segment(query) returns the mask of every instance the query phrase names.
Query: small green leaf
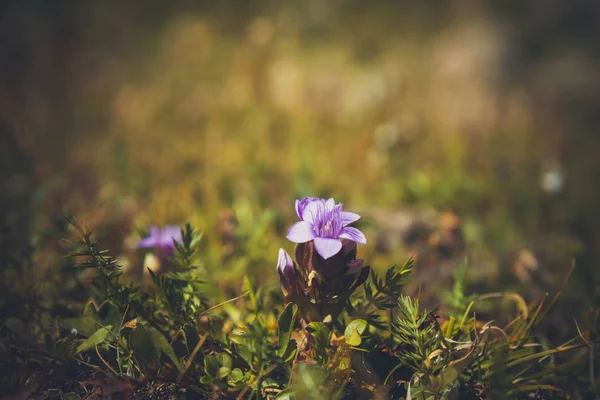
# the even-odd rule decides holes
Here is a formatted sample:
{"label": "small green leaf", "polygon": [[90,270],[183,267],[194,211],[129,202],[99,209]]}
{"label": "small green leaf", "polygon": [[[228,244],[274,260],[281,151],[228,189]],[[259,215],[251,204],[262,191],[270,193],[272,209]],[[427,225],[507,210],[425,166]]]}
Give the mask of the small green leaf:
{"label": "small green leaf", "polygon": [[232,342],[237,344],[241,344],[242,345],[246,343],[246,339],[247,333],[245,330],[239,328],[235,328],[231,333],[229,337]]}
{"label": "small green leaf", "polygon": [[252,305],[255,310],[257,307],[257,297],[256,292],[253,287],[252,283],[247,275],[246,274],[243,278],[242,283],[242,291],[244,292],[248,291],[249,293],[249,298]]}
{"label": "small green leaf", "polygon": [[217,360],[222,367],[226,367],[230,369],[232,368],[232,360],[230,356],[226,353],[220,353],[216,355]]}
{"label": "small green leaf", "polygon": [[345,342],[351,346],[358,346],[361,344],[362,340],[360,335],[357,330],[352,330],[349,336],[347,334],[345,337]]}
{"label": "small green leaf", "polygon": [[218,372],[217,377],[221,379],[225,378],[226,377],[230,374],[231,370],[231,368],[227,367],[220,367],[218,370]]}
{"label": "small green leaf", "polygon": [[235,383],[243,381],[244,377],[244,375],[240,368],[235,368],[230,372],[229,376],[229,380]]}
{"label": "small green leaf", "polygon": [[458,371],[454,368],[450,367],[446,367],[439,375],[440,385],[443,387],[447,387],[454,383],[459,376],[459,375]]}
{"label": "small green leaf", "polygon": [[218,373],[219,368],[219,364],[216,358],[217,357],[215,357],[211,355],[207,355],[204,359],[204,369],[206,374],[213,377],[216,377]]}
{"label": "small green leaf", "polygon": [[276,380],[272,378],[266,378],[261,381],[261,388],[265,389],[268,388],[278,388],[280,385],[280,383]]}
{"label": "small green leaf", "polygon": [[296,340],[292,339],[288,342],[288,345],[286,351],[280,356],[283,360],[284,362],[288,362],[294,358],[297,352],[297,344]]}
{"label": "small green leaf", "polygon": [[298,366],[297,373],[299,378],[298,383],[300,388],[303,388],[306,395],[302,398],[329,398],[322,392],[322,387],[329,372],[324,368],[314,364],[300,364]]}
{"label": "small green leaf", "polygon": [[345,330],[345,332],[347,335],[350,331],[355,330],[361,335],[364,333],[368,326],[368,322],[362,319],[355,319],[348,324]]}
{"label": "small green leaf", "polygon": [[351,361],[350,357],[342,357],[339,361],[335,369],[337,371],[346,371],[351,369]]}
{"label": "small green leaf", "polygon": [[237,352],[248,365],[252,366],[254,362],[254,357],[252,352],[251,349],[246,346],[242,345],[237,345],[236,348]]}
{"label": "small green leaf", "polygon": [[289,352],[288,345],[289,344],[294,327],[298,310],[298,306],[292,303],[288,303],[279,317],[278,320],[279,334],[278,332],[279,344],[279,349],[277,355],[283,358],[284,355]]}
{"label": "small green leaf", "polygon": [[214,378],[210,376],[206,375],[200,378],[200,383],[204,385],[212,385],[214,380]]}
{"label": "small green leaf", "polygon": [[183,331],[185,337],[186,345],[188,351],[188,355],[192,353],[195,347],[198,343],[199,341],[199,337],[198,333],[194,327],[190,325],[186,325],[183,330]]}
{"label": "small green leaf", "polygon": [[362,341],[361,336],[366,330],[368,326],[367,321],[361,319],[357,319],[350,322],[347,326],[345,330],[345,342],[351,346],[359,346]]}
{"label": "small green leaf", "polygon": [[71,354],[72,350],[72,342],[70,342],[66,339],[61,339],[54,343],[53,350],[53,352],[57,357],[62,358],[66,358]]}
{"label": "small green leaf", "polygon": [[159,332],[153,328],[147,328],[151,336],[153,342],[157,349],[161,351],[167,355],[175,365],[179,372],[183,372],[183,365],[180,359],[176,355],[173,349],[165,337]]}
{"label": "small green leaf", "polygon": [[137,359],[146,363],[147,364],[156,362],[160,354],[153,341],[150,332],[142,324],[138,324],[134,330],[131,333],[129,337],[129,345],[132,350],[134,355]]}
{"label": "small green leaf", "polygon": [[327,362],[327,349],[329,345],[331,333],[328,327],[324,323],[318,322],[312,322],[307,326],[307,331],[312,335],[315,340],[314,347],[318,358],[321,363]]}
{"label": "small green leaf", "polygon": [[92,335],[87,339],[82,342],[77,348],[76,353],[77,354],[92,348],[100,344],[105,341],[109,334],[113,326],[109,325],[98,330]]}
{"label": "small green leaf", "polygon": [[[83,314],[84,319],[89,323],[93,321],[97,322],[90,327],[94,330],[99,326],[106,326],[111,325],[113,333],[117,334],[120,328],[120,324],[123,316],[118,307],[110,301],[105,301],[97,308],[91,300],[85,306]],[[75,326],[82,334],[86,335],[85,329],[81,330],[76,326]]]}

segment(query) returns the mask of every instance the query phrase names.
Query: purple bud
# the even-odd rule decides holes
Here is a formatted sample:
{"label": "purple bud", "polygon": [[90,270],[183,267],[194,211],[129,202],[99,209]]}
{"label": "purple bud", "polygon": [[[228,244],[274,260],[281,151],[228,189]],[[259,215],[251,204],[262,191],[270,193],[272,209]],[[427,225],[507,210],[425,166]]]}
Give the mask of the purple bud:
{"label": "purple bud", "polygon": [[277,269],[281,277],[282,276],[289,276],[293,277],[294,271],[293,261],[290,255],[284,250],[280,248],[279,251],[277,265]]}

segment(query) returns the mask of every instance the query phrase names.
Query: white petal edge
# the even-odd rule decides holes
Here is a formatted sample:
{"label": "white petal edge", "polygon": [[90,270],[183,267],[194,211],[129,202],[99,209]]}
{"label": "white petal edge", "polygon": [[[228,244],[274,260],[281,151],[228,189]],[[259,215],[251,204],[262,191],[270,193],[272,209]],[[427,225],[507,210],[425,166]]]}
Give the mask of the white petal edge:
{"label": "white petal edge", "polygon": [[341,241],[337,239],[327,238],[322,238],[318,237],[314,239],[314,245],[316,252],[322,256],[326,260],[330,258],[339,253],[341,249],[342,245]]}

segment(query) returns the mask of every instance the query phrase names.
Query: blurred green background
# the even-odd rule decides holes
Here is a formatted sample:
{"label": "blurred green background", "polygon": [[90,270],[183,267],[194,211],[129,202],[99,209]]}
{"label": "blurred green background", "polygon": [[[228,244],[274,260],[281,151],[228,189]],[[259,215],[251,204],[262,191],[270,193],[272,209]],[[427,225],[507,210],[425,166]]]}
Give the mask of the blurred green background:
{"label": "blurred green background", "polygon": [[[522,288],[529,294],[556,289],[574,258],[577,266],[569,294],[590,305],[600,282],[595,270],[600,257],[600,160],[597,133],[600,99],[600,3],[578,0],[564,2],[547,0],[487,2],[461,0],[429,1],[290,0],[228,1],[30,1],[3,1],[0,8],[0,214],[5,243],[28,243],[33,233],[50,227],[66,208],[95,230],[102,244],[121,255],[130,269],[142,269],[141,260],[132,255],[135,240],[148,225],[191,221],[205,234],[206,272],[234,282],[244,274],[273,280],[277,248],[292,249],[284,234],[295,219],[293,199],[303,196],[332,196],[363,216],[360,225],[370,241],[361,253],[377,268],[401,262],[409,255],[419,256],[417,284],[437,283],[468,255],[476,290]],[[40,268],[56,259],[39,256]]]}

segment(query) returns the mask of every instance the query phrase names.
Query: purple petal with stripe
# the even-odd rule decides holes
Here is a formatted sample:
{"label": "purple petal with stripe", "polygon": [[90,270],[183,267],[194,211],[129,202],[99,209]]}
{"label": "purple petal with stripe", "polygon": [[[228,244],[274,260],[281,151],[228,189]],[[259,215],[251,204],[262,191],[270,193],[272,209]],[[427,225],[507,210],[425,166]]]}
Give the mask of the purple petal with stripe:
{"label": "purple petal with stripe", "polygon": [[356,221],[360,219],[360,215],[350,212],[343,212],[341,213],[342,221],[342,225],[345,226]]}
{"label": "purple petal with stripe", "polygon": [[320,201],[316,200],[314,201],[308,201],[302,210],[302,220],[311,224],[313,224],[315,218],[318,214],[320,203]]}
{"label": "purple petal with stripe", "polygon": [[342,233],[338,236],[341,238],[345,238],[356,242],[362,244],[366,244],[366,239],[363,233],[359,230],[355,228],[351,227],[345,227],[342,229]]}

